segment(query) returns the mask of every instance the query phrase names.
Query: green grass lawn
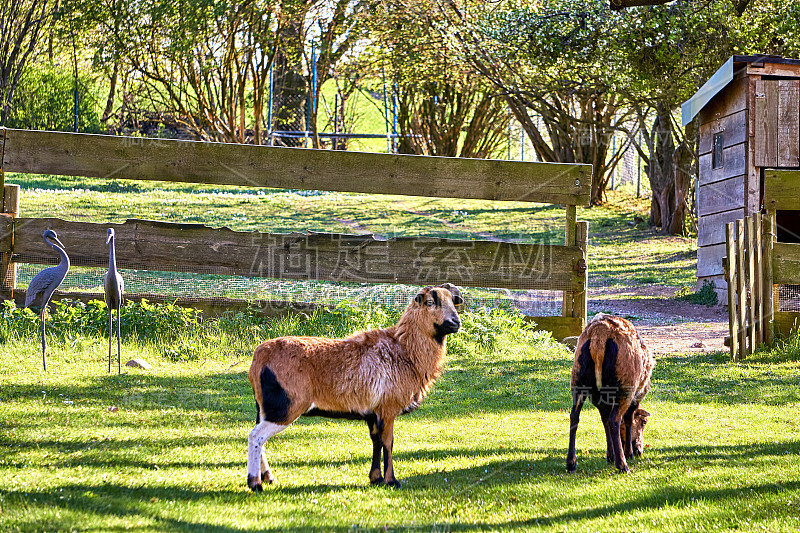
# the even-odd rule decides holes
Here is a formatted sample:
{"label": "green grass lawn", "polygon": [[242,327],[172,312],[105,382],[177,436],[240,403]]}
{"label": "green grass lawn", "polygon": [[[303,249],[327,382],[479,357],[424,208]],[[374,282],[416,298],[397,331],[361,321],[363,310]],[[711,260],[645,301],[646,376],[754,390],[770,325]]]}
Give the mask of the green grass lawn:
{"label": "green grass lawn", "polygon": [[[565,473],[570,401],[568,384],[572,353],[540,334],[531,333],[506,313],[464,314],[465,330],[453,336],[445,371],[421,409],[398,420],[395,431],[395,466],[402,490],[370,486],[367,477],[371,447],[365,424],[304,418],[266,444],[277,482],[258,495],[246,489],[246,438],[253,425],[253,397],[245,375],[254,345],[261,339],[286,333],[340,335],[362,326],[389,324],[396,315],[345,310],[276,322],[255,321],[243,316],[224,322],[184,322],[185,335],[163,327],[154,341],[130,332],[123,346],[123,359],[141,356],[155,365],[152,371],[129,369],[121,376],[106,374],[106,340],[100,336],[54,327],[47,374],[42,372],[35,327],[0,344],[4,370],[0,375],[0,531],[378,531],[761,531],[796,531],[800,526],[800,421],[800,371],[796,342],[788,349],[759,354],[736,366],[724,354],[660,357],[653,376],[653,389],[643,405],[653,414],[645,432],[645,455],[633,461],[630,475],[620,475],[605,463],[605,440],[597,411],[587,404],[578,434],[578,474]],[[177,352],[169,348],[194,340],[200,347],[198,352]]]}
{"label": "green grass lawn", "polygon": [[[373,195],[195,185],[156,182],[108,181],[85,178],[7,174],[7,182],[21,184],[21,217],[55,217],[71,220],[98,222],[120,222],[132,218],[205,224],[214,227],[226,226],[235,230],[270,232],[312,231],[344,233],[374,233],[385,237],[418,235],[464,239],[498,239],[532,243],[563,244],[564,210],[561,206],[524,203]],[[579,219],[588,220],[590,233],[589,264],[590,287],[623,287],[652,284],[688,287],[695,284],[696,239],[658,235],[644,223],[636,223],[634,216],[646,217],[650,200],[636,198],[627,193],[610,191],[606,206],[578,210]],[[21,284],[31,277],[21,276]]]}

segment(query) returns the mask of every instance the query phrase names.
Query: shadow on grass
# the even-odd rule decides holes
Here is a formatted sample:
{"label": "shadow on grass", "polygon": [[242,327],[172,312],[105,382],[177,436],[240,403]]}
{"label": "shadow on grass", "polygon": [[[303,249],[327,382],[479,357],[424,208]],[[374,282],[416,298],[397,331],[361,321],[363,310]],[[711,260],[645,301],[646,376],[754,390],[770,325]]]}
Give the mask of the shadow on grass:
{"label": "shadow on grass", "polygon": [[[20,530],[69,529],[78,524],[71,524],[61,517],[56,524],[47,518],[40,518],[36,508],[62,509],[66,516],[77,509],[83,514],[92,515],[95,520],[117,519],[142,521],[141,529],[167,531],[189,531],[238,532],[246,529],[169,517],[162,511],[161,502],[175,502],[183,509],[188,504],[221,504],[230,509],[237,505],[243,505],[255,499],[268,502],[285,495],[334,493],[352,486],[334,485],[317,485],[313,487],[269,488],[262,494],[255,495],[246,490],[200,490],[176,487],[129,487],[109,483],[105,484],[68,484],[45,490],[0,491],[4,505],[11,509],[26,509],[26,517],[15,524]],[[583,501],[578,510],[495,523],[441,521],[376,527],[374,531],[454,531],[501,530],[563,525],[636,511],[640,513],[660,509],[669,504],[686,505],[693,501],[704,501],[707,507],[725,501],[739,501],[744,493],[749,498],[790,493],[800,490],[800,480],[790,482],[757,484],[726,488],[687,488],[675,485],[664,485],[632,492],[624,500],[593,506],[591,501]],[[264,524],[257,527],[259,531],[299,531],[320,530],[319,525],[314,528],[282,525],[274,527]],[[352,526],[324,525],[324,531],[352,531]],[[400,492],[428,488],[423,486],[416,487],[412,478]],[[450,486],[454,493],[451,497],[458,497],[464,486]],[[389,489],[365,486],[363,491],[380,491]],[[573,483],[581,482],[582,476],[569,476]],[[137,531],[137,526],[120,526],[121,529]],[[372,531],[370,527],[360,527],[359,531]],[[480,478],[479,484],[492,478]],[[105,525],[103,530],[115,530]]]}

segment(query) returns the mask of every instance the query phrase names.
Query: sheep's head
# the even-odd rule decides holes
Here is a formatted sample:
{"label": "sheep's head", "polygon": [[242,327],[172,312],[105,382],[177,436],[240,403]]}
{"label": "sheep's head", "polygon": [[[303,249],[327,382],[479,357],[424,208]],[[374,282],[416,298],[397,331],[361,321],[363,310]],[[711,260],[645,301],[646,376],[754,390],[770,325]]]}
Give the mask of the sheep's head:
{"label": "sheep's head", "polygon": [[441,286],[423,288],[415,297],[412,306],[416,306],[418,313],[422,313],[430,327],[429,333],[435,338],[441,344],[447,334],[454,333],[460,329],[461,323],[456,307],[464,302],[458,287],[447,283]]}
{"label": "sheep's head", "polygon": [[[637,408],[633,415],[631,433],[631,438],[634,457],[642,454],[644,448],[643,441],[643,431],[650,413],[641,408]],[[626,430],[626,425],[624,419],[623,419],[620,426],[621,434],[624,437]]]}

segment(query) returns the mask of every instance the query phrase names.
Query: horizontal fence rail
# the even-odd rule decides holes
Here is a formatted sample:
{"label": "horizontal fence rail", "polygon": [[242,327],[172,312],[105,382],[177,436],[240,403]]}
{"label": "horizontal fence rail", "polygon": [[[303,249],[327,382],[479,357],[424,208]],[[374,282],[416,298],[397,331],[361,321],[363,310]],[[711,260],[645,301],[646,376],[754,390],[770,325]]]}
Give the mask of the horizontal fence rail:
{"label": "horizontal fence rail", "polygon": [[108,249],[104,238],[107,228],[115,228],[117,263],[120,268],[148,270],[220,274],[282,279],[370,283],[403,283],[423,285],[450,282],[466,286],[523,289],[575,291],[580,290],[580,267],[583,255],[580,247],[418,237],[400,237],[381,241],[370,235],[355,235],[312,233],[271,234],[233,231],[227,228],[212,228],[197,224],[179,224],[133,219],[121,224],[102,224],[66,221],[55,219],[1,217],[0,222],[0,252],[10,252],[13,237],[13,263],[55,264],[59,259],[40,237],[46,229],[55,229],[66,248],[72,264],[78,266],[102,266],[108,263]]}
{"label": "horizontal fence rail", "polygon": [[[8,129],[0,128],[0,189],[5,191],[0,227],[0,298],[24,299],[25,291],[15,290],[16,263],[53,264],[57,257],[40,237],[47,228],[55,230],[66,247],[73,265],[90,267],[107,266],[106,228],[115,227],[118,268],[127,269],[297,280],[425,285],[449,282],[465,286],[517,290],[553,290],[563,292],[563,317],[527,317],[558,338],[579,334],[586,319],[588,224],[577,220],[575,207],[589,205],[592,165],[540,163],[336,151]],[[401,237],[385,240],[369,235],[305,233],[274,234],[134,219],[120,224],[100,224],[48,218],[19,218],[19,186],[4,185],[3,172],[67,175],[113,180],[123,179],[256,187],[561,204],[566,207],[564,245],[536,244],[415,237]],[[225,310],[260,309],[267,315],[322,304],[296,304],[266,300],[250,301],[225,298],[171,298],[161,294],[126,294],[129,300],[175,301],[180,305],[199,307],[212,316]],[[57,292],[54,299],[100,299],[100,293]]]}
{"label": "horizontal fence rail", "polygon": [[591,183],[591,165],[541,163],[336,151],[114,136],[6,129],[1,131],[3,146],[3,171],[105,178],[184,182],[226,185],[472,199],[534,202],[588,206]]}

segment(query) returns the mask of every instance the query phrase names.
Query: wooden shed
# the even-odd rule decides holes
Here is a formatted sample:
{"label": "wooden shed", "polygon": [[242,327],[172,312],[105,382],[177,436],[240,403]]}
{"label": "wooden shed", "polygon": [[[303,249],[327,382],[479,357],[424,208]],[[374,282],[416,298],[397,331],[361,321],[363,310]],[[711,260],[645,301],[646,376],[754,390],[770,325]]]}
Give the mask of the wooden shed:
{"label": "wooden shed", "polygon": [[[697,192],[698,228],[697,288],[712,280],[723,303],[727,291],[722,260],[725,255],[725,224],[763,210],[764,169],[797,169],[800,165],[800,60],[759,55],[755,56],[732,56],[693,97],[682,105],[682,121],[684,126],[699,116],[699,171]],[[778,242],[800,242],[800,212],[778,212]]]}

